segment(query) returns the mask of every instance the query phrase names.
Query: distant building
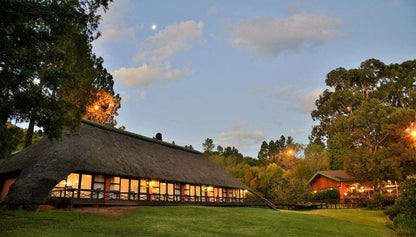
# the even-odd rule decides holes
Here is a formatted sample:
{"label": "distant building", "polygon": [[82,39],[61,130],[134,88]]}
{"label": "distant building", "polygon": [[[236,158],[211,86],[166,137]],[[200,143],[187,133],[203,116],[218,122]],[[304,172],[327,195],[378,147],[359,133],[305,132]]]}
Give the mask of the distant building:
{"label": "distant building", "polygon": [[325,170],[319,171],[308,181],[311,187],[311,193],[323,191],[330,189],[338,190],[340,196],[339,197],[341,203],[344,203],[346,199],[362,197],[367,197],[371,195],[374,191],[371,181],[367,181],[363,183],[359,183],[356,178],[347,174],[345,170]]}
{"label": "distant building", "polygon": [[206,205],[238,205],[244,203],[249,188],[199,152],[154,139],[84,120],[77,132],[73,133],[66,131],[60,141],[50,141],[46,138],[30,146],[7,160],[0,160],[0,202],[4,204],[20,205],[31,204],[69,204],[80,205],[84,204],[121,205],[152,205],[182,203],[190,203]]}

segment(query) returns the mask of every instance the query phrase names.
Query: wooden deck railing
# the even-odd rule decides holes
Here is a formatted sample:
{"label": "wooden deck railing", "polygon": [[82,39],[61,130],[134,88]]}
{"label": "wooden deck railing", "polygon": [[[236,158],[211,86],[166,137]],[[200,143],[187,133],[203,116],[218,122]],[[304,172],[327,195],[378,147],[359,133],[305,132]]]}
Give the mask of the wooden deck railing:
{"label": "wooden deck railing", "polygon": [[215,203],[245,203],[245,198],[229,197],[210,197],[202,196],[180,195],[158,194],[140,193],[130,192],[108,191],[101,190],[77,189],[63,189],[61,190],[52,190],[49,195],[50,199],[56,198],[79,199],[111,200],[118,200],[141,201],[152,201],[175,202],[192,202]]}

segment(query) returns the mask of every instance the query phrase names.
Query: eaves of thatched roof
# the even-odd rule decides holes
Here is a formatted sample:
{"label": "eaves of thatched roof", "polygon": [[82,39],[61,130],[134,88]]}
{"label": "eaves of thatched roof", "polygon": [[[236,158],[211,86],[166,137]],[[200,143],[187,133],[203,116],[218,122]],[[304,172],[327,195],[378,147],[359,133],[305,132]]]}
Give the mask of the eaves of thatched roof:
{"label": "eaves of thatched roof", "polygon": [[209,185],[234,188],[246,188],[246,186],[233,177],[220,167],[211,161],[201,153],[175,145],[95,123],[83,120],[77,132],[65,132],[59,141],[51,141],[46,138],[30,146],[11,158],[0,163],[0,176],[12,173],[20,172],[18,179],[11,187],[5,202],[12,203],[45,203],[48,192],[60,181],[72,172],[77,172],[93,174],[102,174],[132,178],[145,178],[184,183]]}

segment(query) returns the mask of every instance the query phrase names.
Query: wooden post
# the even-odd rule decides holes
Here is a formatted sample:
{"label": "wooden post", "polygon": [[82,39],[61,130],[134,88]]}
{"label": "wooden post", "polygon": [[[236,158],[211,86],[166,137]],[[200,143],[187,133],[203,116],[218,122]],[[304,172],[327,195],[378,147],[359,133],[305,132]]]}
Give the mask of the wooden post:
{"label": "wooden post", "polygon": [[181,185],[180,194],[180,198],[181,202],[184,202],[184,194],[185,184],[179,184]]}
{"label": "wooden post", "polygon": [[106,176],[105,179],[104,194],[104,200],[109,200],[110,197],[109,192],[110,190],[111,178]]}

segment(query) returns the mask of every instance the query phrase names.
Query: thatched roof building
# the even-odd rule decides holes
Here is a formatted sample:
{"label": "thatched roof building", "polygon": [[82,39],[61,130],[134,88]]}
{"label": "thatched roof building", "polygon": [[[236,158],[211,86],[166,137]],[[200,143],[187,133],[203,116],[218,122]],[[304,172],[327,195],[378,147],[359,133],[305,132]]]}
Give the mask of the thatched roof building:
{"label": "thatched roof building", "polygon": [[30,146],[7,160],[0,161],[0,185],[12,177],[15,179],[2,203],[15,204],[41,204],[47,202],[49,193],[58,183],[72,173],[113,176],[135,179],[145,178],[149,180],[153,179],[166,182],[199,185],[237,189],[246,189],[247,187],[199,152],[191,150],[175,145],[84,120],[81,124],[78,131],[74,133],[65,132],[61,140],[57,141],[50,141],[46,138]]}

